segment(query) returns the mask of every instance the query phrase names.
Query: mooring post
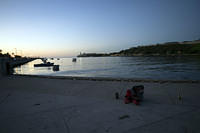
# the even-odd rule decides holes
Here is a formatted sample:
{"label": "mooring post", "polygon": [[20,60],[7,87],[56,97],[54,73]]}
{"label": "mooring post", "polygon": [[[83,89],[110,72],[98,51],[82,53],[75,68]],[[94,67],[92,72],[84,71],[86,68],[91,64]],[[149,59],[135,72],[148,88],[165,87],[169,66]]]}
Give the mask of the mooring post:
{"label": "mooring post", "polygon": [[182,88],[178,88],[177,91],[177,99],[176,104],[181,103],[182,105],[183,101],[183,93]]}
{"label": "mooring post", "polygon": [[11,70],[10,72],[11,69],[9,59],[5,58],[0,58],[0,76],[8,75],[11,74]]}

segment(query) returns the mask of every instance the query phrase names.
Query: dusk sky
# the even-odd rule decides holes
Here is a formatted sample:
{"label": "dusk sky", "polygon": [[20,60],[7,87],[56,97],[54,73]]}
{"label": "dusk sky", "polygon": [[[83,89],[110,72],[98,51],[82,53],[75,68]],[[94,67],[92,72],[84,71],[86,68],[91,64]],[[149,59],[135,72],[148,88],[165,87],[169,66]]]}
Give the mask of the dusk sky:
{"label": "dusk sky", "polygon": [[60,57],[69,56],[75,56],[81,52],[113,52],[140,45],[143,45],[173,41],[195,40],[200,38],[200,0],[22,0],[0,0],[0,47],[3,51],[14,52],[16,47],[19,53],[23,52],[23,55],[31,56],[56,56]]}

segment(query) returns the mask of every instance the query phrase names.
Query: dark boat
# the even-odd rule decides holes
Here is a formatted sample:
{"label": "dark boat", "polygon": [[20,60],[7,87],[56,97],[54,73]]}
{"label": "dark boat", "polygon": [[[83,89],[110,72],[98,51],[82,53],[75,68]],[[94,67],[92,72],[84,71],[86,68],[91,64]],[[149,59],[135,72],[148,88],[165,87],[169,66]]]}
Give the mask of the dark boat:
{"label": "dark boat", "polygon": [[34,67],[47,67],[55,65],[53,64],[55,63],[45,62],[47,63],[35,64],[34,63]]}
{"label": "dark boat", "polygon": [[73,57],[72,62],[76,62],[77,60],[78,59],[74,58]]}
{"label": "dark boat", "polygon": [[53,71],[59,71],[59,65],[54,65],[53,67]]}

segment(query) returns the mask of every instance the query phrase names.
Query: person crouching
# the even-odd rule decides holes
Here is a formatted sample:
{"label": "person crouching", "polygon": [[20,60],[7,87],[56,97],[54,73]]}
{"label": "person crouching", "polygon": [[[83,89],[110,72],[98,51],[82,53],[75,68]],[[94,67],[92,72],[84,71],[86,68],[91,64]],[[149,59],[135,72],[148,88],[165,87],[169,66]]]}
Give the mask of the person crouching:
{"label": "person crouching", "polygon": [[143,85],[138,85],[140,86],[133,86],[132,89],[128,89],[125,96],[125,101],[124,99],[125,104],[132,103],[137,104],[135,105],[139,105],[142,100],[143,102],[144,87]]}

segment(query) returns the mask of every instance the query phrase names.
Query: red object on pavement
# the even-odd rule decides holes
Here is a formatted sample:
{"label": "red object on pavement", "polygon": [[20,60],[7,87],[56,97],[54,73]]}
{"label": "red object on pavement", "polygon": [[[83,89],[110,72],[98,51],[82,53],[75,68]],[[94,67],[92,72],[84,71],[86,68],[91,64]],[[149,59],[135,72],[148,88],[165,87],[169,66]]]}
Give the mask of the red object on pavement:
{"label": "red object on pavement", "polygon": [[137,105],[139,105],[139,101],[135,100],[133,100],[133,103]]}
{"label": "red object on pavement", "polygon": [[124,99],[125,104],[131,103],[132,101],[132,96],[131,91],[132,90],[128,89],[125,96],[125,101]]}

